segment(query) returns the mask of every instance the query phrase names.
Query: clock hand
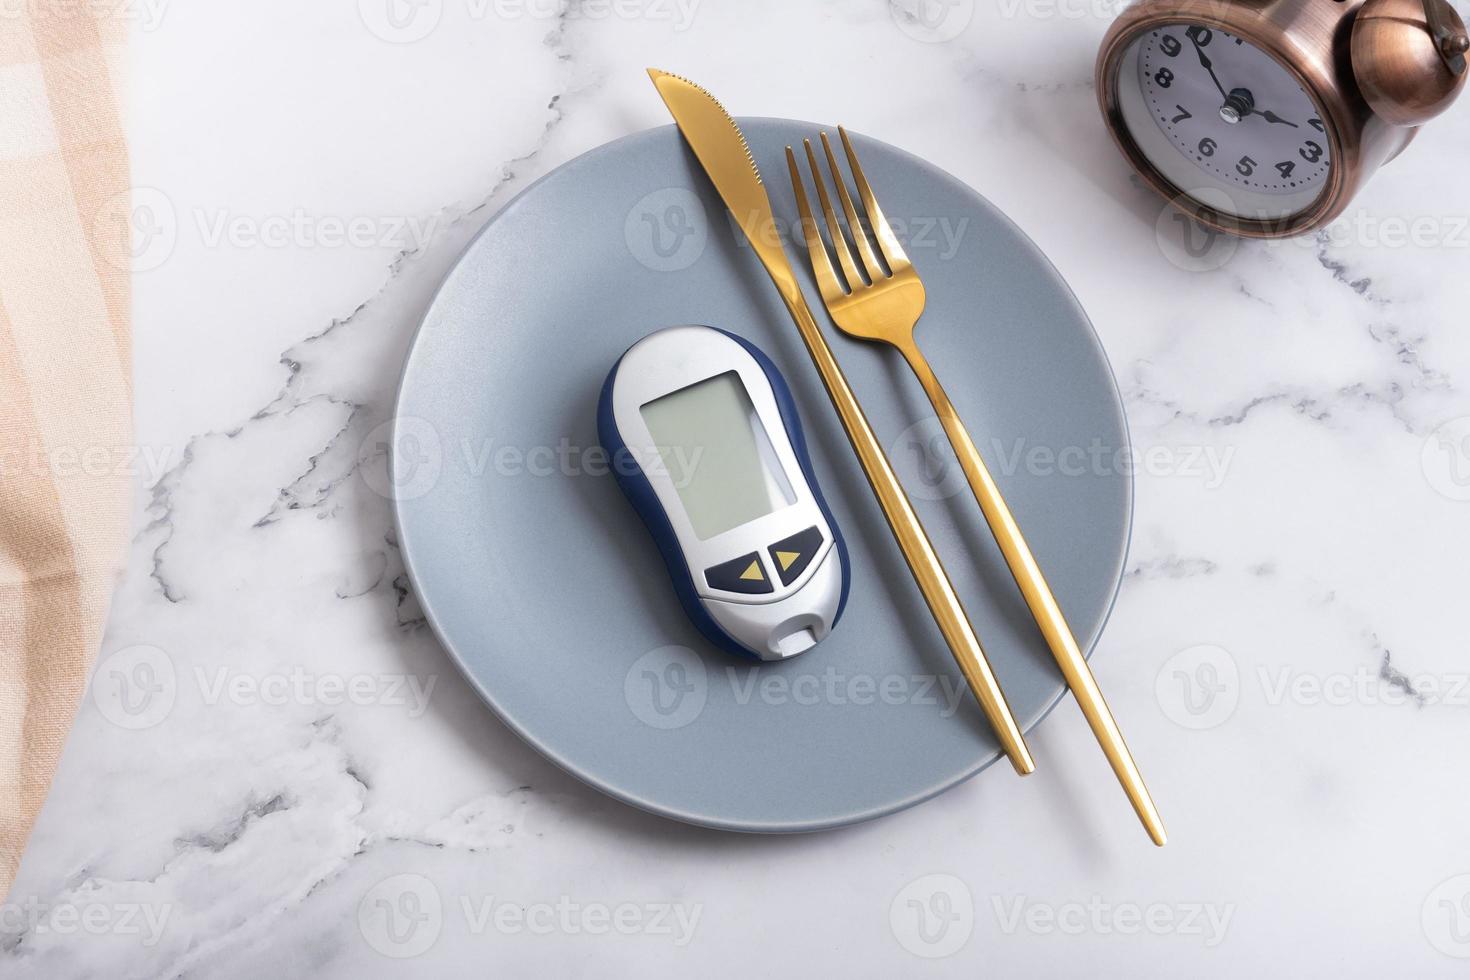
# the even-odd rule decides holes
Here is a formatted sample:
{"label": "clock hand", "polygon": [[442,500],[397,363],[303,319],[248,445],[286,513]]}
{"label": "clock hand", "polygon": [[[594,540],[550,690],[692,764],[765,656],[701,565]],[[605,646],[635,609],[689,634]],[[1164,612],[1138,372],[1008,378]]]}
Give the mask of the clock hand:
{"label": "clock hand", "polygon": [[1289,121],[1280,117],[1272,111],[1264,111],[1253,108],[1249,114],[1262,116],[1267,122],[1272,123],[1287,125],[1295,128],[1299,128],[1298,124]]}
{"label": "clock hand", "polygon": [[1207,71],[1222,97],[1228,97],[1227,93],[1217,76],[1213,68],[1212,60],[1208,57],[1203,49],[1191,34],[1190,39],[1194,45],[1201,64]]}

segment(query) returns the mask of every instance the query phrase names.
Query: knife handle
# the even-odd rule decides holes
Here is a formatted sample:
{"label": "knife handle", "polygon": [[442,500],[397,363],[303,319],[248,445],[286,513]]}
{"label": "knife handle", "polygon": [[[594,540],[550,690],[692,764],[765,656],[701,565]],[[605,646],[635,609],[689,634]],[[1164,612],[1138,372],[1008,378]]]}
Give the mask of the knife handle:
{"label": "knife handle", "polygon": [[1036,768],[1020,729],[1001,690],[972,625],[941,562],[842,371],[820,331],[797,285],[778,282],[783,301],[792,316],[900,549],[943,636],[1007,757],[1020,775],[1030,774]]}

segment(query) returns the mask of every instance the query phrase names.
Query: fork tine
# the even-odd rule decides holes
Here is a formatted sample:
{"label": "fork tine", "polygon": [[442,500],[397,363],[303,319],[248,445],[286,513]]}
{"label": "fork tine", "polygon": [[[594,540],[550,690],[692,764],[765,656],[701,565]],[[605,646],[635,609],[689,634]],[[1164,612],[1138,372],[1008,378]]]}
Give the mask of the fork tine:
{"label": "fork tine", "polygon": [[862,169],[845,127],[838,126],[839,133],[862,201],[877,242],[890,269],[895,272],[912,265],[882,211]]}
{"label": "fork tine", "polygon": [[834,211],[810,140],[804,140],[805,149],[817,193],[832,240],[833,248],[837,255],[848,284],[852,290],[861,289],[866,285],[855,264],[840,224]]}
{"label": "fork tine", "polygon": [[825,301],[829,302],[846,294],[846,290],[836,274],[806,194],[800,168],[792,147],[788,145],[786,149],[787,160],[799,213],[803,236],[807,247],[817,283]]}
{"label": "fork tine", "polygon": [[827,133],[823,131],[820,135],[830,172],[837,187],[837,193],[847,218],[850,230],[856,243],[870,282],[877,282],[887,278],[888,274],[878,262],[848,191],[845,179],[836,159]]}

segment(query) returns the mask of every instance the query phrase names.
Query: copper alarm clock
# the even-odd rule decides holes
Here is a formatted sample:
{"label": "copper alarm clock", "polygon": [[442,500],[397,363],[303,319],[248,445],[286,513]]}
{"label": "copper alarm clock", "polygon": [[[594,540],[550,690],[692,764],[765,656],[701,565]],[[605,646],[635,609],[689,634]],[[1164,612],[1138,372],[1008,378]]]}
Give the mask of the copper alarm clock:
{"label": "copper alarm clock", "polygon": [[1114,138],[1136,172],[1177,207],[1213,228],[1255,238],[1294,235],[1321,227],[1339,215],[1376,169],[1402,151],[1423,123],[1448,107],[1465,84],[1467,38],[1464,23],[1446,0],[1142,0],[1119,17],[1106,36],[1097,62],[1096,85],[1103,115]]}

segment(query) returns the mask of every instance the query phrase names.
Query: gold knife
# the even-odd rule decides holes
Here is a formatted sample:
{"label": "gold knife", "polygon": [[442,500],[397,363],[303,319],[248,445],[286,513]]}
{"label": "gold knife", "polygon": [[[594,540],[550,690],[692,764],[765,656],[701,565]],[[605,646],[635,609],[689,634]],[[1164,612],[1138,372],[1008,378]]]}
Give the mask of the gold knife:
{"label": "gold knife", "polygon": [[934,549],[809,309],[776,229],[772,208],[746,141],[733,119],[707,91],[681,77],[649,68],[648,73],[706,173],[764,265],[796,325],[908,565],[941,632],[1009,760],[1020,775],[1031,774],[1035,766],[1018,725],[990,667],[970,621]]}

